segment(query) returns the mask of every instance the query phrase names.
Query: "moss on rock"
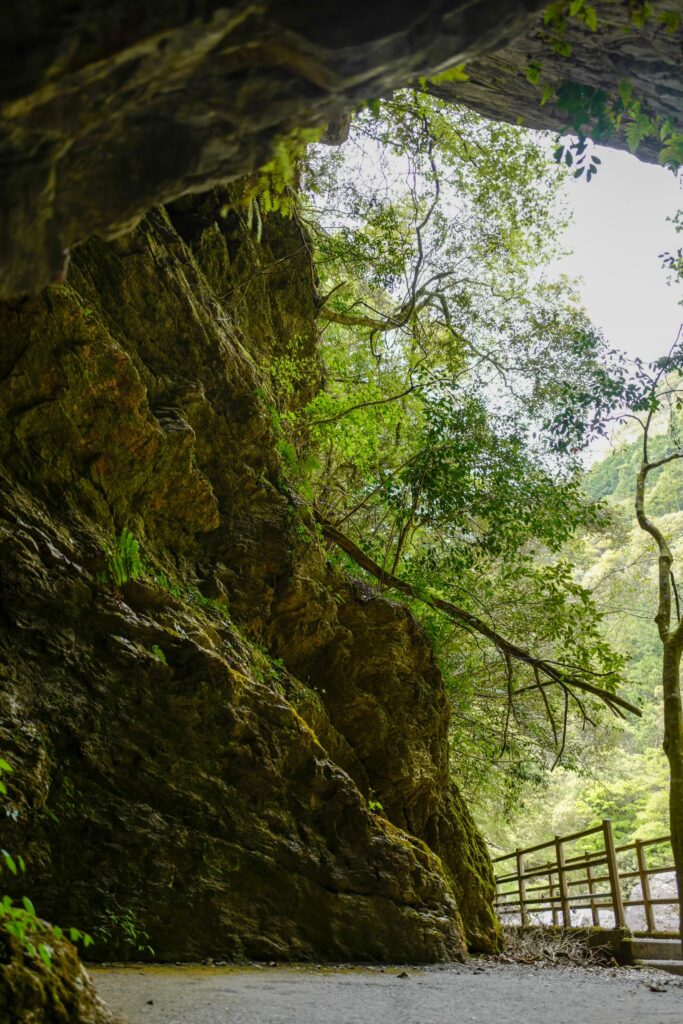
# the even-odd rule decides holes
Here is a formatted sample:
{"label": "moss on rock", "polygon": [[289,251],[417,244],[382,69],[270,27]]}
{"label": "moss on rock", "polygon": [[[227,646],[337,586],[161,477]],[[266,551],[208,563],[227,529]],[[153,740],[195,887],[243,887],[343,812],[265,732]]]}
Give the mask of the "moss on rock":
{"label": "moss on rock", "polygon": [[[463,957],[467,941],[486,949],[497,945],[489,863],[475,827],[447,778],[447,710],[442,683],[425,639],[405,608],[363,594],[328,569],[322,552],[305,535],[284,478],[275,420],[268,409],[272,360],[290,354],[292,340],[312,371],[288,401],[304,402],[319,379],[311,263],[297,223],[268,218],[260,245],[243,227],[224,189],[151,213],[135,232],[109,243],[92,241],[77,251],[68,284],[0,308],[0,414],[3,418],[0,512],[0,571],[7,584],[1,598],[0,748],[14,766],[7,845],[25,851],[29,867],[25,882],[41,915],[76,923],[96,935],[96,957],[151,955],[163,961],[206,957],[430,961]],[[105,550],[126,526],[136,536],[147,571],[117,588],[104,581]],[[367,809],[370,788],[378,793],[389,823]],[[254,650],[255,641],[281,660],[275,665]],[[383,660],[372,660],[378,639],[385,648]]]}
{"label": "moss on rock", "polygon": [[116,1019],[99,997],[72,944],[65,939],[51,938],[52,964],[49,969],[41,960],[27,955],[16,939],[10,937],[0,929],[0,1024],[105,1024],[117,1024]]}

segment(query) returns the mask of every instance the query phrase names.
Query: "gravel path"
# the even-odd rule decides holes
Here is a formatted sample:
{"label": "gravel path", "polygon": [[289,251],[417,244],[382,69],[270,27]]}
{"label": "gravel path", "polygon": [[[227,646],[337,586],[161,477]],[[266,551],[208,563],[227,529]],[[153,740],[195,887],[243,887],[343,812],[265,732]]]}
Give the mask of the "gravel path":
{"label": "gravel path", "polygon": [[424,968],[402,967],[378,968],[250,967],[125,967],[92,969],[92,976],[103,999],[130,1024],[385,1024],[612,1024],[683,1024],[683,986],[679,980],[661,973],[622,969],[548,968],[475,961],[466,964]]}

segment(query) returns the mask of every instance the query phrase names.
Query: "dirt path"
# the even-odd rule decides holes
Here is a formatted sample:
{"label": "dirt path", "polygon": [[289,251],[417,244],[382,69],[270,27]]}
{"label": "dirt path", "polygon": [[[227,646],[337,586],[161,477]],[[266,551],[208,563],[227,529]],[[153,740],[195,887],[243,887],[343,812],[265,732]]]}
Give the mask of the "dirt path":
{"label": "dirt path", "polygon": [[644,973],[627,969],[598,971],[579,968],[540,968],[473,961],[466,965],[423,968],[316,968],[312,967],[192,968],[162,968],[139,966],[93,969],[92,974],[101,996],[130,1024],[385,1024],[609,1024],[681,1024],[683,1020],[683,984],[660,973]]}

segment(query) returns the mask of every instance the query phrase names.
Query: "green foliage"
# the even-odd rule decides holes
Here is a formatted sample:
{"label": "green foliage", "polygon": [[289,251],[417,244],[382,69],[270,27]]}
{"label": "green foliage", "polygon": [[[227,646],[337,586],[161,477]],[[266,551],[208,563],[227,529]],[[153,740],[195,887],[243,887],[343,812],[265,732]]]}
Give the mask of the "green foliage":
{"label": "green foliage", "polygon": [[653,138],[660,144],[659,160],[676,173],[683,162],[683,135],[677,131],[670,119],[650,115],[645,109],[642,101],[634,96],[631,84],[627,81],[620,82],[617,95],[610,95],[604,90],[566,80],[555,88],[555,101],[558,109],[568,117],[568,131],[575,134],[577,138],[567,140],[559,145],[554,158],[559,161],[564,160],[568,166],[574,166],[577,178],[586,170],[588,181],[596,169],[596,157],[587,158],[588,138],[595,142],[605,141],[621,130],[625,136],[631,152],[636,153],[644,139]]}
{"label": "green foliage", "polygon": [[0,901],[0,933],[4,932],[15,939],[28,957],[40,960],[49,969],[52,965],[53,948],[50,944],[50,937],[57,937],[60,933],[39,919],[31,902],[26,896],[18,906],[9,896],[4,896]]}
{"label": "green foliage", "polygon": [[[675,252],[665,252],[660,254],[663,268],[669,272],[668,279],[668,283],[670,284],[683,282],[683,247],[679,247]],[[672,217],[666,219],[673,224],[677,234],[683,233],[683,209],[679,209]],[[679,304],[683,305],[683,297],[679,300]]]}
{"label": "green foliage", "polygon": [[150,936],[138,922],[135,912],[129,908],[121,910],[117,908],[109,908],[106,913],[104,923],[94,930],[94,942],[105,942],[109,947],[113,947],[124,961],[130,960],[134,955],[154,956],[155,951],[149,943]]}
{"label": "green foliage", "polygon": [[385,812],[383,805],[378,798],[376,793],[371,788],[367,802],[368,808],[372,813],[384,816]]}
{"label": "green foliage", "polygon": [[153,571],[149,573],[150,581],[157,587],[162,590],[181,600],[185,599],[189,593],[187,587],[175,580],[171,580],[166,573],[159,571]]}
{"label": "green foliage", "polygon": [[109,576],[114,585],[119,587],[131,580],[136,580],[142,577],[146,571],[146,567],[141,556],[139,544],[128,528],[124,527],[114,545],[106,551],[107,568]]}
{"label": "green foliage", "polygon": [[[65,933],[72,942],[82,942],[86,949],[92,942],[92,937],[73,926],[65,931],[58,926],[49,924],[39,918],[31,900],[25,896],[18,903],[9,896],[5,895],[0,898],[0,937],[3,932],[16,940],[28,958],[40,960],[49,970],[52,966],[53,947],[50,943],[63,938]],[[3,867],[13,875],[17,876],[25,872],[26,866],[23,857],[11,854],[6,850],[0,848],[0,871]],[[5,796],[8,791],[1,775],[12,773],[11,765],[4,759],[0,757],[0,794]]]}
{"label": "green foliage", "polygon": [[[601,616],[596,625],[627,664],[628,697],[642,706],[643,718],[604,725],[590,735],[580,734],[573,759],[551,776],[527,777],[511,795],[504,817],[493,789],[473,787],[478,819],[491,840],[505,849],[540,842],[552,834],[568,833],[597,825],[605,816],[612,819],[618,842],[652,838],[669,833],[668,764],[662,746],[661,700],[661,646],[653,618],[658,598],[657,564],[646,538],[633,519],[634,484],[642,457],[642,439],[624,426],[613,450],[590,468],[585,477],[585,489],[596,499],[603,499],[610,507],[609,533],[583,532],[567,550],[576,565],[576,579],[593,593]],[[671,539],[676,561],[683,557],[683,468],[677,460],[652,471],[648,493],[648,508]],[[675,374],[664,387],[672,399],[668,407],[663,401],[654,417],[656,430],[649,442],[649,457],[656,462],[678,445],[682,424],[675,393],[677,378]],[[670,851],[663,848],[649,851],[651,866],[670,861]],[[647,369],[641,368],[640,384],[628,393],[643,399]],[[661,360],[655,360],[652,369],[661,368]]]}
{"label": "green foliage", "polygon": [[[461,63],[445,70],[429,79],[432,83],[437,84],[452,82],[461,82],[469,80],[469,76],[466,71],[466,65]],[[424,86],[426,79],[420,83]],[[379,113],[379,106],[375,112]]]}
{"label": "green foliage", "polygon": [[[588,322],[569,281],[540,280],[534,268],[551,261],[562,225],[555,199],[565,174],[529,135],[511,126],[491,124],[420,93],[401,93],[356,118],[348,148],[309,154],[302,214],[313,233],[321,282],[325,387],[288,424],[299,459],[315,457],[309,480],[317,505],[380,565],[409,582],[416,592],[447,598],[484,619],[520,645],[586,673],[598,672],[606,690],[614,686],[624,661],[604,637],[601,614],[588,588],[580,586],[572,561],[559,553],[578,528],[598,528],[605,514],[582,492],[579,467],[570,446],[559,445],[551,430],[570,399],[578,417],[583,393],[604,370],[607,347]],[[541,782],[558,756],[573,764],[582,745],[579,728],[560,738],[568,713],[560,689],[541,693],[530,669],[517,670],[514,715],[509,711],[507,666],[500,654],[416,601],[413,609],[433,638],[453,708],[453,771],[465,786],[505,793],[511,808],[529,781]],[[599,722],[601,712],[572,703],[570,709]],[[332,551],[329,556],[347,568],[346,557]],[[367,155],[359,174],[358,151]]]}
{"label": "green foliage", "polygon": [[2,774],[10,774],[13,770],[11,766],[4,758],[0,757],[0,795],[7,795],[7,787],[2,778]]}
{"label": "green foliage", "polygon": [[298,165],[305,155],[307,146],[319,139],[322,129],[295,129],[289,134],[274,141],[272,158],[260,167],[252,177],[247,179],[242,204],[247,214],[247,224],[249,231],[254,230],[257,242],[261,242],[264,218],[273,212],[285,217],[292,217],[297,209],[298,199]]}
{"label": "green foliage", "polygon": [[[543,61],[535,58],[526,68],[526,80],[543,88],[541,106],[553,99],[558,110],[567,116],[567,129],[559,135],[554,159],[573,167],[576,178],[584,176],[588,182],[597,171],[600,161],[591,156],[589,142],[606,141],[620,132],[624,133],[631,152],[636,153],[644,139],[653,139],[660,145],[659,162],[676,172],[683,163],[683,135],[668,118],[651,115],[641,97],[635,95],[632,84],[627,80],[621,81],[615,93],[573,81],[570,77],[562,81],[548,81],[542,77]],[[584,0],[556,0],[544,9],[545,32],[544,43],[555,53],[568,60],[572,57],[572,47],[566,36],[571,21],[581,24],[593,33],[598,30],[600,20],[597,9]],[[631,2],[629,6],[630,24],[639,31],[654,18],[671,33],[678,32],[681,22],[680,13],[669,10],[656,11],[650,3]]]}

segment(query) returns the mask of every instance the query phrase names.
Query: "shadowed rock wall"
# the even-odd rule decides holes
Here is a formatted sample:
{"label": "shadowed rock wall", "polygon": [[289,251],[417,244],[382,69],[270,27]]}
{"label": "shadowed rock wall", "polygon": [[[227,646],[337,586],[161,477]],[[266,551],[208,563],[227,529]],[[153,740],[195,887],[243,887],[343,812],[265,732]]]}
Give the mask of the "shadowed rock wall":
{"label": "shadowed rock wall", "polygon": [[[274,360],[293,350],[308,361],[309,379],[292,401],[303,402],[318,380],[312,270],[305,236],[296,222],[268,218],[260,246],[233,214],[217,216],[232,197],[219,191],[152,212],[134,232],[110,243],[91,241],[77,251],[67,284],[0,308],[0,577],[0,750],[15,766],[4,846],[25,852],[30,872],[20,882],[45,917],[94,932],[96,957],[135,956],[148,944],[162,960],[226,957],[435,960],[462,956],[467,942],[489,950],[498,944],[490,863],[472,821],[447,776],[448,717],[443,685],[426,640],[408,612],[333,573],[312,523],[283,474],[270,373]],[[147,563],[146,578],[112,586],[104,553],[125,525],[134,532]],[[385,818],[367,809],[371,790],[383,801]]]}

